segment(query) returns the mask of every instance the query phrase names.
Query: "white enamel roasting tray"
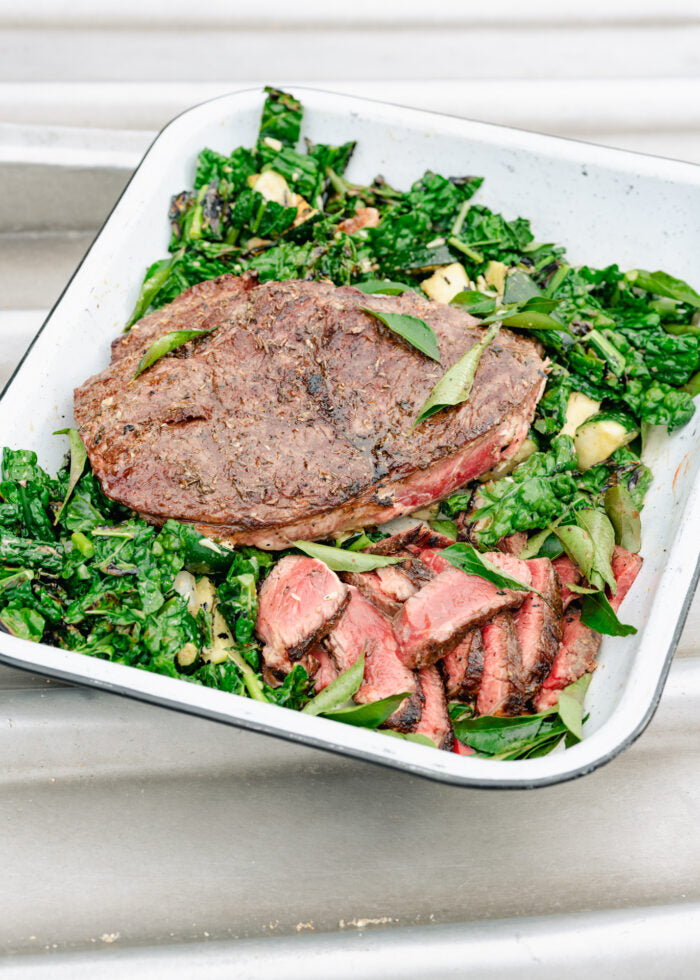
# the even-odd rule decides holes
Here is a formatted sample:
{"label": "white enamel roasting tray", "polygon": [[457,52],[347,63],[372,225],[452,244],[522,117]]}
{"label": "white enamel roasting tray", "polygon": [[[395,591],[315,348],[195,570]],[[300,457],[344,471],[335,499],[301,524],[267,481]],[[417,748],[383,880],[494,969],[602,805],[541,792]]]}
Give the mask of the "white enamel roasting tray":
{"label": "white enamel roasting tray", "polygon": [[[623,607],[623,620],[640,628],[636,637],[605,638],[586,704],[589,716],[580,745],[542,758],[503,762],[463,757],[109,662],[0,634],[0,659],[9,664],[460,785],[488,787],[536,787],[583,775],[615,756],[644,730],[656,707],[697,581],[700,522],[700,488],[697,477],[700,416],[669,438],[664,431],[653,431],[644,455],[656,476],[643,513],[643,569]],[[313,90],[298,90],[305,107],[303,134],[318,142],[359,141],[349,172],[351,179],[364,182],[380,172],[393,186],[406,187],[428,167],[447,175],[482,175],[487,179],[476,199],[512,218],[520,214],[531,219],[537,240],[565,243],[572,262],[663,269],[697,286],[700,248],[700,167]],[[166,218],[170,195],[192,185],[197,152],[206,145],[226,154],[235,146],[254,144],[263,98],[260,89],[224,96],[186,111],[167,126],[153,144],[2,395],[0,417],[0,445],[34,449],[45,467],[58,467],[66,444],[50,433],[72,423],[72,388],[108,364],[111,343],[130,315],[147,265],[167,253],[169,230]]]}

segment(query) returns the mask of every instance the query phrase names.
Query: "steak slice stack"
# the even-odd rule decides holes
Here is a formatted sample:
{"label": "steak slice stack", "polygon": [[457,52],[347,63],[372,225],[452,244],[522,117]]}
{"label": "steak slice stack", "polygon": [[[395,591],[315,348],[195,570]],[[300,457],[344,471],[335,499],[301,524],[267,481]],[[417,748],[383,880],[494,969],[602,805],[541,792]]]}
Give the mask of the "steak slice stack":
{"label": "steak slice stack", "polygon": [[[294,539],[320,539],[346,528],[379,524],[448,496],[454,489],[514,454],[526,435],[545,381],[546,364],[533,340],[503,330],[482,356],[469,401],[441,412],[413,429],[414,420],[435,383],[484,333],[477,320],[457,308],[426,301],[411,291],[397,297],[367,296],[354,288],[309,281],[259,282],[251,273],[240,277],[226,276],[194,286],[167,306],[143,319],[114,343],[111,365],[75,390],[75,417],[94,471],[106,493],[157,524],[171,517],[229,542],[281,549]],[[442,364],[427,358],[366,312],[363,308],[421,318],[432,327],[438,340]],[[155,340],[181,328],[211,331],[164,356],[134,379],[138,363]]]}

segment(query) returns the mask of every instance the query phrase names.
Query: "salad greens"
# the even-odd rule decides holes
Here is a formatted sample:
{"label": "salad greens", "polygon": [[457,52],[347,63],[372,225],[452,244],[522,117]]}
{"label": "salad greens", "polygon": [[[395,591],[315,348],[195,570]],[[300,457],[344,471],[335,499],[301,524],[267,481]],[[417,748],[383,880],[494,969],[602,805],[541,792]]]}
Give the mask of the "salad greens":
{"label": "salad greens", "polygon": [[[485,334],[437,383],[415,423],[468,398],[482,354],[502,326],[534,333],[552,363],[529,435],[517,457],[446,499],[430,523],[441,532],[470,539],[443,551],[453,564],[505,587],[522,589],[481,555],[518,531],[529,535],[522,557],[569,555],[581,568],[588,584],[580,587],[583,622],[602,633],[625,636],[635,628],[621,624],[604,591],[616,592],[610,561],[615,543],[636,552],[640,545],[640,512],[652,475],[641,459],[642,439],[649,425],[684,426],[694,414],[693,396],[700,393],[700,295],[690,285],[662,271],[571,265],[562,246],[537,240],[528,219],[507,217],[472,199],[484,182],[477,176],[446,177],[428,170],[403,192],[379,176],[363,185],[345,176],[356,144],[300,143],[304,109],[294,96],[268,87],[256,144],[222,153],[206,147],[198,156],[192,187],[177,194],[170,203],[170,253],[148,267],[128,328],[196,284],[227,273],[256,272],[261,281],[308,277],[355,285],[368,296],[430,291],[427,282],[447,266],[459,273],[457,289],[439,297],[483,319]],[[382,724],[405,695],[368,705],[345,705],[361,682],[364,657],[317,696],[301,662],[276,689],[265,683],[255,628],[259,585],[281,555],[248,547],[230,548],[170,519],[158,530],[103,495],[76,430],[67,429],[71,454],[54,478],[42,470],[33,451],[4,449],[0,477],[0,626],[14,635],[372,729]],[[468,704],[449,707],[457,737],[481,755],[508,759],[532,757],[580,739],[587,675],[561,693],[557,709],[519,718],[474,717]],[[366,528],[330,544],[296,541],[292,546],[338,570],[364,571],[402,560],[361,551],[384,533]],[[369,298],[366,310],[434,361],[441,359],[433,330],[420,319],[375,311]],[[177,331],[155,341],[138,366],[139,373],[206,331]],[[590,406],[585,418],[572,419],[573,395]],[[392,735],[432,745],[424,735]],[[580,466],[584,435],[590,466]]]}

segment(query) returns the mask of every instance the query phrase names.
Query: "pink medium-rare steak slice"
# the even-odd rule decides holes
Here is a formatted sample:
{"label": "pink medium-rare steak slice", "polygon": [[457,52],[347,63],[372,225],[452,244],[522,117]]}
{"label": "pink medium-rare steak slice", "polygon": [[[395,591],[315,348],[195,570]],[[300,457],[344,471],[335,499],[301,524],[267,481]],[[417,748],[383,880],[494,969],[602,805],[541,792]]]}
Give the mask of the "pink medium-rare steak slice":
{"label": "pink medium-rare steak slice", "polygon": [[320,644],[313,647],[309,654],[314,658],[318,665],[313,675],[315,683],[314,686],[315,693],[318,693],[326,687],[340,675],[335,664],[326,650]]}
{"label": "pink medium-rare steak slice", "polygon": [[322,562],[309,557],[289,555],[283,558],[276,564],[260,588],[256,631],[265,644],[262,651],[263,660],[268,672],[281,678],[288,673],[294,661],[298,661],[315,644],[328,633],[341,616],[349,600],[348,587]]}
{"label": "pink medium-rare steak slice", "polygon": [[531,585],[540,595],[533,591],[526,598],[523,604],[513,617],[522,656],[522,681],[526,691],[533,695],[550,671],[562,638],[562,611],[561,590],[557,574],[549,558],[540,558],[527,561],[531,574]]}
{"label": "pink medium-rare steak slice", "polygon": [[439,670],[434,666],[420,669],[419,678],[424,699],[421,717],[415,731],[428,737],[441,749],[452,751],[454,743],[454,737],[451,720],[448,711],[444,685]]}
{"label": "pink medium-rare steak slice", "polygon": [[479,715],[517,715],[523,712],[527,700],[523,674],[522,655],[513,618],[508,612],[501,612],[483,626],[484,660],[483,675],[477,699],[477,711]]}
{"label": "pink medium-rare steak slice", "polygon": [[438,665],[441,669],[445,683],[447,697],[451,700],[467,701],[477,697],[482,678],[484,661],[484,649],[481,629],[477,628],[468,632],[462,641],[441,660]]}
{"label": "pink medium-rare steak slice", "polygon": [[349,586],[350,600],[342,617],[326,639],[325,643],[339,671],[343,672],[353,665],[364,649],[365,663],[363,682],[353,699],[358,703],[365,704],[374,702],[393,695],[407,692],[411,695],[400,704],[384,725],[399,731],[412,731],[420,717],[422,706],[422,695],[416,674],[401,663],[397,655],[397,645],[390,622],[353,587]]}
{"label": "pink medium-rare steak slice", "polygon": [[602,640],[602,636],[580,622],[581,610],[573,608],[564,615],[561,643],[550,672],[534,702],[535,712],[541,712],[556,704],[558,700],[559,692],[588,672],[592,672],[596,667],[596,656]]}
{"label": "pink medium-rare steak slice", "polygon": [[[251,273],[238,278],[227,275],[191,288],[166,307],[142,319],[113,345],[112,364],[75,390],[75,417],[95,472],[106,494],[158,524],[172,517],[230,543],[282,549],[295,539],[320,539],[346,528],[379,524],[448,496],[453,490],[515,452],[524,439],[545,381],[546,364],[533,340],[503,330],[482,356],[469,400],[411,428],[420,408],[440,376],[484,334],[477,321],[456,307],[429,302],[411,291],[397,297],[369,297],[353,287],[337,288],[326,282],[294,281],[259,283]],[[362,309],[420,317],[434,328],[443,364],[427,358]],[[211,330],[161,359],[134,380],[137,365],[155,339],[182,328]]]}
{"label": "pink medium-rare steak slice", "polygon": [[643,562],[641,556],[626,549],[616,545],[612,556],[611,565],[613,575],[616,581],[617,590],[615,596],[610,596],[610,604],[616,612],[629,591],[641,569]]}
{"label": "pink medium-rare steak slice", "polygon": [[[409,668],[420,668],[435,663],[461,641],[468,631],[483,624],[499,612],[520,607],[528,593],[499,588],[485,579],[475,575],[469,575],[452,565],[437,551],[426,549],[419,556],[437,576],[406,601],[394,620],[394,629],[399,645],[399,657]],[[526,562],[509,555],[488,552],[486,557],[509,575],[530,585],[530,572]]]}
{"label": "pink medium-rare steak slice", "polygon": [[566,610],[570,603],[580,598],[576,593],[571,591],[568,586],[581,584],[583,580],[583,575],[577,565],[567,555],[562,555],[553,560],[553,565],[560,580],[562,601],[563,610]]}

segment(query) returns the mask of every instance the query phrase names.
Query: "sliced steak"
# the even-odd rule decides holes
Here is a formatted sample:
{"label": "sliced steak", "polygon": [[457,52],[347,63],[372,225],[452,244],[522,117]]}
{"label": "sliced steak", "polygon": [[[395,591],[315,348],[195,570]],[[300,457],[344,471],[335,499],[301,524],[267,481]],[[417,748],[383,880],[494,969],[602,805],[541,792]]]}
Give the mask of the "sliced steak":
{"label": "sliced steak", "polygon": [[553,560],[553,565],[560,580],[563,610],[566,610],[570,603],[576,600],[579,596],[568,588],[569,585],[577,585],[581,584],[583,577],[582,573],[578,566],[566,555],[562,555]]}
{"label": "sliced steak", "polygon": [[302,556],[285,556],[272,570],[260,589],[256,630],[264,645],[262,652],[263,660],[268,672],[282,678],[308,650],[330,631],[340,618],[349,599],[349,589],[322,561]]}
{"label": "sliced steak", "polygon": [[[408,667],[419,668],[433,664],[464,638],[468,631],[483,624],[501,611],[520,607],[527,593],[497,588],[494,584],[478,576],[468,575],[452,565],[437,552],[426,550],[420,556],[432,570],[437,572],[436,577],[408,599],[394,620],[394,629],[399,645],[399,656]],[[530,574],[526,563],[511,556],[490,553],[486,556],[498,564],[506,572],[529,584]]]}
{"label": "sliced steak", "polygon": [[421,521],[412,526],[368,546],[364,551],[368,553],[387,555],[393,555],[404,552],[410,545],[414,548],[423,549],[427,548],[438,549],[446,547],[454,543],[449,537],[433,530],[429,525]]}
{"label": "sliced steak", "polygon": [[533,695],[550,672],[562,638],[562,619],[563,613],[559,580],[552,563],[547,557],[527,561],[531,574],[533,587],[541,596],[533,592],[528,595],[520,609],[513,616],[517,635],[522,655],[522,681],[526,691]]}
{"label": "sliced steak", "polygon": [[473,749],[465,743],[461,742],[455,738],[453,750],[456,754],[463,755],[463,756],[472,755],[476,754],[474,749]]}
{"label": "sliced steak", "polygon": [[454,737],[451,720],[449,716],[443,681],[437,667],[431,666],[420,670],[419,675],[424,701],[421,717],[415,731],[428,737],[441,749],[451,752],[454,742]]}
{"label": "sliced steak", "polygon": [[602,638],[599,634],[580,622],[581,613],[579,609],[571,609],[564,615],[562,641],[550,672],[534,702],[535,711],[540,712],[557,704],[559,692],[586,673],[591,672],[596,669],[596,657]]}
{"label": "sliced steak", "polygon": [[398,565],[393,565],[362,573],[343,573],[342,577],[345,582],[358,588],[362,594],[390,619],[399,612],[403,602],[417,591],[424,584],[432,578],[433,574],[418,557],[406,551],[406,561]]}
{"label": "sliced steak", "polygon": [[323,646],[317,645],[311,650],[309,655],[313,657],[317,663],[317,667],[314,674],[315,684],[314,689],[317,694],[326,687],[339,676],[339,672],[333,660]]}
{"label": "sliced steak", "polygon": [[614,610],[618,611],[621,604],[629,591],[641,569],[643,562],[641,556],[616,545],[612,557],[611,564],[613,575],[616,581],[617,588],[616,595],[610,598],[610,603]]}
{"label": "sliced steak", "polygon": [[350,600],[341,619],[326,639],[325,643],[339,671],[346,671],[365,650],[365,666],[363,683],[353,698],[358,703],[370,703],[399,693],[408,692],[412,693],[390,717],[384,726],[400,731],[411,731],[420,718],[422,707],[422,696],[417,676],[400,662],[397,655],[397,645],[390,622],[354,587],[349,586]]}
{"label": "sliced steak", "polygon": [[[145,317],[114,343],[112,364],[75,390],[75,417],[95,473],[108,497],[122,502],[156,524],[173,517],[229,542],[283,549],[291,540],[323,538],[347,528],[380,524],[435,502],[517,451],[525,436],[545,382],[546,365],[534,340],[503,330],[481,358],[470,398],[411,429],[420,408],[441,375],[484,335],[479,322],[457,307],[430,302],[409,291],[398,297],[367,296],[355,288],[318,281],[259,282],[249,273],[239,278],[228,275],[194,286],[165,307]],[[380,312],[407,314],[424,319],[437,335],[442,364],[431,361],[364,310],[367,305]],[[136,367],[154,340],[184,327],[211,331],[163,357],[135,379]]]}
{"label": "sliced steak", "polygon": [[482,627],[484,650],[484,663],[483,674],[477,700],[477,711],[479,715],[517,715],[523,713],[527,699],[523,675],[522,654],[518,640],[513,618],[508,612],[501,612]]}
{"label": "sliced steak", "polygon": [[439,662],[445,682],[446,694],[450,700],[468,701],[476,697],[478,693],[482,678],[484,662],[484,649],[481,629],[477,628],[469,631],[461,642]]}
{"label": "sliced steak", "polygon": [[497,546],[499,551],[518,557],[527,544],[527,534],[521,531],[500,539]]}

